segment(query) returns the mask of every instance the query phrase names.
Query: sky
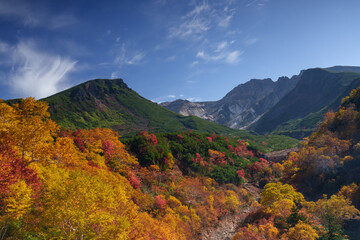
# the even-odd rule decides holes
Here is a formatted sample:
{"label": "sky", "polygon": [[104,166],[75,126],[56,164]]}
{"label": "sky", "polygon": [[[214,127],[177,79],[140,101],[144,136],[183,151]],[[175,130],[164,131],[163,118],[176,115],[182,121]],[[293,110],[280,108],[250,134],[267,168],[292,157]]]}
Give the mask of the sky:
{"label": "sky", "polygon": [[252,79],[272,78],[275,82],[278,77],[296,75],[303,69],[341,65],[360,66],[360,19],[359,15],[360,1],[356,0],[200,0],[117,0],[112,1],[80,0],[75,1],[59,0],[46,1],[36,0],[0,0],[0,98],[5,99],[32,97],[39,99],[92,79],[103,78],[122,78],[128,86],[144,97],[155,102],[172,101],[179,98],[194,101],[211,101],[220,99],[236,86]]}

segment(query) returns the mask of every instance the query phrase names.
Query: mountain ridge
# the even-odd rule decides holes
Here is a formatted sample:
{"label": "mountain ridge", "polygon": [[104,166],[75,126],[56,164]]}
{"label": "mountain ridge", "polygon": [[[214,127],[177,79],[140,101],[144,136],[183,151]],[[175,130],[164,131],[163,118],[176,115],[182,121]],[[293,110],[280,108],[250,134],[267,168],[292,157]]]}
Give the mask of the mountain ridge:
{"label": "mountain ridge", "polygon": [[[316,125],[322,120],[322,115],[327,111],[332,110],[336,111],[340,103],[342,98],[346,96],[351,90],[359,85],[360,74],[353,72],[333,72],[321,68],[307,69],[303,75],[297,86],[275,105],[257,122],[249,128],[261,134],[265,134],[274,131],[277,127],[279,133],[282,128],[281,125],[288,124],[288,121],[300,118],[305,118],[312,114],[313,118],[317,112],[316,120],[313,124],[309,124],[305,127],[312,131],[316,129]],[[294,129],[289,128],[288,132],[299,129],[295,127]],[[306,136],[306,133],[299,138]]]}
{"label": "mountain ridge", "polygon": [[294,87],[298,79],[295,75],[293,78],[281,77],[275,82],[269,78],[265,79],[252,79],[246,83],[240,84],[233,89],[221,99],[217,101],[205,102],[192,102],[185,100],[177,100],[173,102],[169,102],[161,103],[160,105],[168,109],[186,116],[193,115],[230,127],[237,129],[242,129],[261,115],[278,101],[289,91]]}
{"label": "mountain ridge", "polygon": [[[234,88],[221,99],[213,102],[192,102],[185,100],[176,100],[176,102],[170,102],[162,103],[161,105],[171,110],[184,115],[193,115],[237,129],[249,129],[261,134],[275,133],[288,135],[299,138],[307,136],[316,129],[317,124],[322,120],[322,115],[329,110],[337,110],[342,97],[346,96],[353,89],[360,85],[360,80],[356,80],[360,75],[360,67],[352,66],[339,66],[341,65],[327,68],[312,68],[300,71],[300,73],[291,77],[281,77],[275,82],[268,78],[262,79],[252,79],[245,83],[239,85]],[[317,74],[314,72],[320,72],[323,74]],[[256,86],[252,88],[248,86]]]}

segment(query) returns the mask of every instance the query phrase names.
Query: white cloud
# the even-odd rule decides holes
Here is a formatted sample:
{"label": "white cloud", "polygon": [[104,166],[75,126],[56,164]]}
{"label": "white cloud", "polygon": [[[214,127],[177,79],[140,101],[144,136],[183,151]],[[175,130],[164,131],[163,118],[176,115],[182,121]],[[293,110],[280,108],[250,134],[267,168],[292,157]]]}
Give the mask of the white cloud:
{"label": "white cloud", "polygon": [[245,5],[248,7],[252,6],[256,6],[259,9],[263,8],[268,2],[268,0],[251,0]]}
{"label": "white cloud", "polygon": [[229,16],[226,16],[222,19],[219,21],[218,25],[221,27],[225,28],[229,26],[230,22],[230,20],[231,20],[233,16],[231,15],[227,15]]}
{"label": "white cloud", "polygon": [[210,4],[206,1],[202,1],[202,3],[196,5],[186,14],[180,17],[176,23],[172,25],[169,29],[169,38],[177,38],[183,40],[188,40],[193,41],[202,40],[209,31],[213,30],[217,27],[225,28],[229,26],[232,18],[235,13],[234,9],[230,9],[230,5],[231,1],[217,2]]}
{"label": "white cloud", "polygon": [[145,54],[142,52],[137,52],[139,53],[134,53],[136,54],[132,56],[126,63],[129,65],[137,64],[140,63],[143,58],[144,58]]}
{"label": "white cloud", "polygon": [[124,65],[133,65],[140,64],[144,58],[145,57],[145,53],[141,51],[134,51],[136,52],[129,51],[125,44],[122,44],[121,48],[119,50],[117,55],[114,60],[114,63],[119,65],[120,67]]}
{"label": "white cloud", "polygon": [[234,64],[238,62],[239,62],[241,54],[243,53],[241,52],[240,52],[236,50],[237,51],[235,51],[228,53],[225,59],[226,62],[230,64]]}
{"label": "white cloud", "polygon": [[199,64],[199,61],[193,61],[190,65],[190,67],[194,67]]}
{"label": "white cloud", "polygon": [[198,82],[199,81],[189,80],[188,79],[187,83],[192,84],[194,84]]}
{"label": "white cloud", "polygon": [[42,98],[51,95],[68,87],[67,84],[67,75],[72,71],[73,71],[77,62],[69,58],[50,54],[40,51],[36,48],[35,44],[28,41],[29,42],[21,42],[17,45],[12,54],[13,60],[13,69],[9,77],[10,82],[8,83],[14,91],[17,94],[23,97],[32,96],[36,98]]}
{"label": "white cloud", "polygon": [[115,79],[119,78],[119,73],[117,72],[112,72],[111,75],[111,79]]}
{"label": "white cloud", "polygon": [[176,55],[172,55],[173,56],[169,56],[167,59],[166,57],[166,62],[171,62],[175,60],[176,59]]}
{"label": "white cloud", "polygon": [[187,20],[178,26],[173,27],[170,29],[170,33],[169,37],[172,38],[179,38],[184,40],[189,38],[194,39],[198,39],[202,38],[202,34],[210,29],[210,24],[208,20],[206,19],[195,17],[195,18]]}
{"label": "white cloud", "polygon": [[182,18],[197,16],[202,12],[204,12],[210,10],[210,7],[206,1],[203,1],[202,4],[197,6],[184,17]]}
{"label": "white cloud", "polygon": [[[169,102],[174,101],[174,100],[176,97],[176,95],[170,94],[169,95],[163,96],[153,99],[151,99],[152,102],[161,103],[165,102]],[[180,96],[181,98],[181,95]]]}
{"label": "white cloud", "polygon": [[197,102],[201,101],[201,98],[195,97],[190,97],[185,100],[187,100],[191,102]]}
{"label": "white cloud", "polygon": [[259,39],[257,38],[247,38],[244,43],[246,44],[244,45],[250,46],[256,43]]}
{"label": "white cloud", "polygon": [[196,55],[196,57],[204,60],[207,62],[224,62],[230,64],[234,64],[238,62],[239,62],[242,52],[241,52],[237,50],[231,51],[223,49],[223,50],[219,52],[215,51],[214,50],[214,54],[207,54],[203,51],[199,51]]}
{"label": "white cloud", "polygon": [[196,57],[200,58],[206,61],[218,61],[224,58],[224,53],[215,54],[213,55],[205,54],[204,51],[201,51],[197,53]]}
{"label": "white cloud", "polygon": [[228,42],[227,41],[223,41],[219,43],[215,51],[215,52],[219,52],[226,48],[228,46]]}
{"label": "white cloud", "polygon": [[196,56],[197,57],[201,58],[205,58],[205,54],[204,51],[199,51]]}

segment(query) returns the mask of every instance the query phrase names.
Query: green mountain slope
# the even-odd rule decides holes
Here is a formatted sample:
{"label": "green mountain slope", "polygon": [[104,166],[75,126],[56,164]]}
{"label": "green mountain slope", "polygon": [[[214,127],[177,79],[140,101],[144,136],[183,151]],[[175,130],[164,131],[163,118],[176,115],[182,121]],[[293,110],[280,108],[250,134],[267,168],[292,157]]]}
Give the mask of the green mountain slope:
{"label": "green mountain slope", "polygon": [[86,129],[100,127],[111,128],[118,131],[122,134],[137,131],[141,131],[145,130],[155,132],[180,131],[190,129],[204,132],[225,133],[232,133],[236,132],[235,130],[194,117],[185,117],[174,113],[142,97],[126,85],[123,80],[119,79],[112,80],[100,79],[92,80],[46,98],[44,100],[49,103],[50,107],[51,118],[64,128],[74,129],[81,128]]}
{"label": "green mountain slope", "polygon": [[[160,132],[179,132],[189,130],[207,133],[225,134],[225,135],[249,139],[261,151],[266,152],[294,147],[298,144],[298,140],[285,136],[270,135],[268,136],[253,135],[245,131],[233,129],[193,116],[186,117],[175,113],[156,104],[142,97],[126,85],[123,80],[119,79],[112,80],[102,79],[98,79],[89,81],[41,100],[49,102],[51,118],[58,123],[62,127],[74,130],[80,128],[84,129],[101,128],[110,128],[120,132],[120,134],[130,136],[134,133],[139,131]],[[263,145],[262,142],[267,142],[267,145]],[[9,102],[16,102],[16,99]]]}
{"label": "green mountain slope", "polygon": [[345,96],[349,94],[350,90],[360,85],[360,74],[352,72],[336,72],[325,69],[316,68],[303,71],[300,79],[296,87],[265,114],[263,115],[261,119],[252,126],[253,130],[261,134],[272,132],[285,134],[300,138],[310,134],[315,129],[317,125],[322,119],[322,115],[330,109],[337,110],[341,100]]}

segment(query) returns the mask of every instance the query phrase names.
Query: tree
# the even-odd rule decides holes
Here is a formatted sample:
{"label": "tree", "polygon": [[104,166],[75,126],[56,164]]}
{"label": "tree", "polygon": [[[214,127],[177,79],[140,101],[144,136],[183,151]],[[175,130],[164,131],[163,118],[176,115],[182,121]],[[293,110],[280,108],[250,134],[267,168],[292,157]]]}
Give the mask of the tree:
{"label": "tree", "polygon": [[290,228],[288,233],[286,234],[289,239],[294,240],[314,240],[319,238],[319,236],[313,228],[309,225],[301,221],[299,221],[294,227]]}
{"label": "tree", "polygon": [[302,194],[298,192],[296,192],[294,188],[290,185],[286,184],[282,184],[281,182],[276,182],[278,183],[270,183],[265,186],[261,194],[260,193],[261,198],[260,203],[264,206],[269,208],[273,207],[274,203],[283,199],[287,199],[295,203],[296,204],[300,203],[304,201],[304,198]]}
{"label": "tree", "polygon": [[329,200],[325,194],[323,199],[319,199],[316,203],[312,202],[306,204],[307,211],[313,214],[318,217],[321,223],[325,228],[326,232],[327,231],[325,239],[338,239],[337,236],[342,236],[342,231],[341,226],[345,220],[355,218],[359,218],[360,211],[351,204],[351,200],[342,195],[332,195]]}
{"label": "tree", "polygon": [[[28,164],[37,161],[49,160],[51,155],[52,145],[54,140],[53,136],[58,129],[58,127],[55,122],[50,119],[50,115],[47,111],[48,107],[47,103],[41,101],[37,101],[33,98],[27,98],[18,103],[13,105],[13,107],[4,106],[5,103],[1,103],[1,123],[0,135],[4,136],[5,135],[9,136],[9,140],[13,143],[16,150],[18,150],[19,158]],[[4,141],[3,137],[0,141]]]}

